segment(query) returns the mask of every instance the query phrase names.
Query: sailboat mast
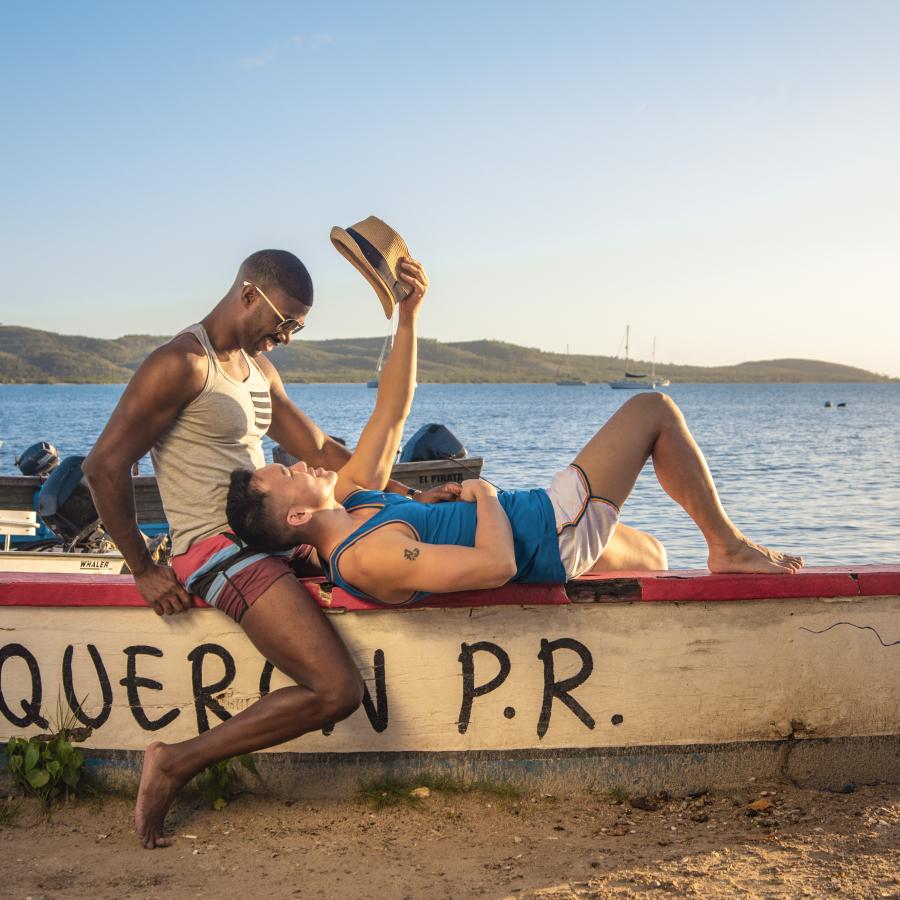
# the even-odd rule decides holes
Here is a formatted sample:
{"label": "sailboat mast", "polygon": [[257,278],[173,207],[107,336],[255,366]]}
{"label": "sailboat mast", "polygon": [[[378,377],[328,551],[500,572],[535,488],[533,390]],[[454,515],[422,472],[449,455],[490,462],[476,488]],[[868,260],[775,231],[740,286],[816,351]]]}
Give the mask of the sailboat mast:
{"label": "sailboat mast", "polygon": [[656,337],[653,338],[652,354],[651,379],[655,380],[655,359],[656,341]]}
{"label": "sailboat mast", "polygon": [[630,325],[626,325],[625,346],[625,359],[626,365],[629,358],[629,337]]}

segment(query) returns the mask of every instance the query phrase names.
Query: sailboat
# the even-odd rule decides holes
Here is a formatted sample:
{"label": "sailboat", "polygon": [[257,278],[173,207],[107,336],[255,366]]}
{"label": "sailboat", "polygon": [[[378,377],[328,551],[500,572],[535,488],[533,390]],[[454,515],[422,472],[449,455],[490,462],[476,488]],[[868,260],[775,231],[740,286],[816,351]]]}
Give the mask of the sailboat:
{"label": "sailboat", "polygon": [[625,377],[620,380],[609,382],[610,387],[614,389],[639,390],[651,390],[670,385],[670,380],[657,378],[655,372],[655,337],[653,345],[653,360],[651,374],[649,378],[643,373],[632,373],[628,371],[629,346],[630,326],[626,326],[625,341]]}
{"label": "sailboat", "polygon": [[374,377],[367,381],[367,387],[378,389],[380,380],[380,373],[382,369],[385,357],[389,350],[392,343],[392,333],[389,333],[385,338],[376,366]]}
{"label": "sailboat", "polygon": [[[586,386],[587,382],[578,376],[572,376],[571,375],[561,378],[557,378],[556,383],[559,386]],[[569,345],[567,345],[566,352],[567,360],[569,355]],[[569,368],[567,364],[567,370]]]}

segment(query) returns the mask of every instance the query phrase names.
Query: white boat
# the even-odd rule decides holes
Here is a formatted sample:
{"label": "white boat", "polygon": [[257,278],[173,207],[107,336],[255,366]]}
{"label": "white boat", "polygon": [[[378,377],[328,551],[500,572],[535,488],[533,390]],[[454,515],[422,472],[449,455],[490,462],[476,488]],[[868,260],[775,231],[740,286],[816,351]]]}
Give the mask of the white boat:
{"label": "white boat", "polygon": [[630,326],[626,326],[625,341],[625,375],[623,379],[609,382],[609,386],[614,389],[635,390],[653,390],[670,385],[670,380],[657,377],[655,371],[655,337],[653,343],[653,357],[651,373],[649,377],[643,373],[628,373],[629,341]]}
{"label": "white boat", "polygon": [[392,344],[392,335],[390,332],[385,339],[377,362],[374,377],[367,381],[367,387],[378,389],[380,381],[380,373],[382,369],[385,357],[389,350]]}

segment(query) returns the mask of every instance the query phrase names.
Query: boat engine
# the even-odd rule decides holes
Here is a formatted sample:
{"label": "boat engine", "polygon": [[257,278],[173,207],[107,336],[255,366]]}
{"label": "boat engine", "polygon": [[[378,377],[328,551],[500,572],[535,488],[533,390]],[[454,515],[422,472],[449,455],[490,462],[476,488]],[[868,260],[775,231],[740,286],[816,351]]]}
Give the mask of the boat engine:
{"label": "boat engine", "polygon": [[60,462],[59,454],[55,446],[46,441],[43,441],[30,446],[15,459],[15,464],[24,476],[36,476],[45,478],[59,466]]}
{"label": "boat engine", "polygon": [[82,472],[83,456],[71,456],[62,461],[43,485],[38,498],[38,514],[44,522],[63,543],[67,549],[98,549],[107,539]]}
{"label": "boat engine", "polygon": [[421,427],[407,442],[400,457],[399,462],[414,462],[453,459],[459,459],[467,456],[467,450],[453,434],[442,424],[430,423]]}

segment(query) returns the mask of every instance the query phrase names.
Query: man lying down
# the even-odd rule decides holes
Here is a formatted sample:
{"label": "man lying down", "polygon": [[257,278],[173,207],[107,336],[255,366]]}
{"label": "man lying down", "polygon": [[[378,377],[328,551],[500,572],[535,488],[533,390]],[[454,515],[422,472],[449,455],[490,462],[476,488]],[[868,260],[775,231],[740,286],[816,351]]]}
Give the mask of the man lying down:
{"label": "man lying down", "polygon": [[418,263],[406,258],[401,262],[423,287],[398,302],[399,318],[393,349],[382,373],[375,408],[350,459],[337,473],[301,463],[288,467],[274,463],[254,471],[239,469],[232,472],[227,507],[229,525],[246,544],[271,552],[306,544],[314,545],[334,584],[365,600],[395,606],[417,602],[429,593],[492,588],[511,582],[563,582],[589,572],[666,569],[666,554],[659,540],[619,522],[619,513],[647,459],[651,457],[660,486],[691,516],[707,541],[709,570],[719,573],[794,573],[802,567],[802,558],[777,552],[749,541],[726,515],[702,454],[673,400],[652,391],[629,399],[593,437],[565,470],[554,474],[548,488],[499,492],[485,480],[465,480],[458,502],[423,506],[399,494],[383,493],[413,399],[416,371],[416,324],[428,281]]}

